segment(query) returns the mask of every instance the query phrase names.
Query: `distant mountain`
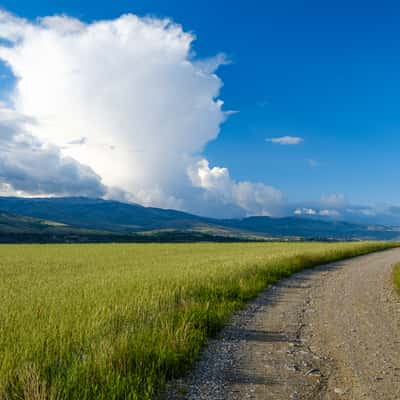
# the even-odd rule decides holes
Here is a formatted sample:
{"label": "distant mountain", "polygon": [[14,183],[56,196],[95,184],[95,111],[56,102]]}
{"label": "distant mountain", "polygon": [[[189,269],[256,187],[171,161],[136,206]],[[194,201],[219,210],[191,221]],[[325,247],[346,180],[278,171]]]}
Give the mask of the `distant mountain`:
{"label": "distant mountain", "polygon": [[64,229],[66,226],[60,223],[42,220],[25,216],[15,215],[3,212],[0,212],[0,232],[7,233],[41,233],[54,230],[52,229]]}
{"label": "distant mountain", "polygon": [[356,240],[361,239],[394,240],[400,238],[400,231],[394,228],[372,225],[365,225],[339,221],[332,221],[294,217],[279,218],[261,217],[252,217],[240,219],[229,219],[221,220],[202,217],[179,211],[140,206],[140,205],[80,197],[50,198],[32,198],[0,197],[0,212],[4,219],[0,221],[0,233],[44,233],[48,234],[53,232],[67,234],[102,236],[104,240],[111,235],[113,240],[154,239],[158,241],[177,239],[182,242],[186,238],[196,240],[248,239],[273,238],[321,240]]}
{"label": "distant mountain", "polygon": [[294,237],[323,240],[328,239],[336,240],[341,239],[347,240],[362,239],[392,240],[400,238],[400,230],[394,228],[375,225],[366,225],[334,220],[329,221],[320,219],[311,218],[289,217],[282,218],[260,217],[250,217],[239,220],[226,220],[222,221],[224,226],[233,227],[242,231],[250,231],[255,234],[266,234],[276,237]]}
{"label": "distant mountain", "polygon": [[9,242],[50,242],[54,241],[59,242],[64,242],[74,238],[82,237],[87,234],[97,236],[98,232],[76,228],[57,222],[24,216],[11,214],[1,211],[0,214],[0,243]]}
{"label": "distant mountain", "polygon": [[165,229],[131,233],[118,232],[80,228],[52,221],[0,212],[0,243],[64,243],[68,242],[81,243],[118,242],[194,242],[211,241],[218,242],[259,240],[262,238],[241,234],[229,234],[225,232],[209,231],[183,230]]}
{"label": "distant mountain", "polygon": [[140,205],[80,197],[48,198],[32,198],[0,197],[0,210],[15,214],[61,222],[75,227],[128,233],[146,230],[163,229],[189,229],[202,222],[203,218],[174,210],[167,210],[140,206]]}

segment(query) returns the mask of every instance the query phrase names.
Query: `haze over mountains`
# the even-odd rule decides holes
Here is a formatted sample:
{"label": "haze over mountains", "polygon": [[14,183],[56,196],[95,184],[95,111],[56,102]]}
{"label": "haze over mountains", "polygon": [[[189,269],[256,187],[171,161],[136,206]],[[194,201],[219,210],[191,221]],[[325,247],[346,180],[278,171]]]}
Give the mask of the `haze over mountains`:
{"label": "haze over mountains", "polygon": [[278,239],[347,240],[371,239],[384,240],[392,240],[400,238],[400,229],[376,225],[365,225],[339,221],[300,217],[271,218],[262,216],[239,219],[218,219],[206,218],[179,211],[148,207],[114,201],[81,197],[47,198],[32,198],[0,197],[0,241],[154,241],[176,241]]}

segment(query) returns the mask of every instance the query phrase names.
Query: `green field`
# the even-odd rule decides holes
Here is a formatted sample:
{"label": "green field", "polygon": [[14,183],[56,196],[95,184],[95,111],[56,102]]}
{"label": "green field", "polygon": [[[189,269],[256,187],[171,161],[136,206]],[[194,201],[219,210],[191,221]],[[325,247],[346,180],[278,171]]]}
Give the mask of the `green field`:
{"label": "green field", "polygon": [[271,283],[296,271],[322,263],[385,248],[391,245],[383,243],[332,244],[328,243],[249,243],[245,244],[117,244],[91,245],[0,245],[0,399],[153,399],[167,380],[180,375],[187,370],[198,355],[207,338],[217,332],[233,312]]}
{"label": "green field", "polygon": [[400,264],[399,264],[394,267],[394,282],[397,289],[400,295]]}

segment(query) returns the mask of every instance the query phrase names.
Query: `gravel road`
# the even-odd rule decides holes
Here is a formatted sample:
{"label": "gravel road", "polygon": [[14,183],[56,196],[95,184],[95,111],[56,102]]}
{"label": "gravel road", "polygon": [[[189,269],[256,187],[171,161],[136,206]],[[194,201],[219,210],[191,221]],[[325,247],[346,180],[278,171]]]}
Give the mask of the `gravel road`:
{"label": "gravel road", "polygon": [[283,400],[308,399],[345,399],[400,400],[400,297],[394,292],[391,281],[392,265],[400,260],[400,249],[395,249],[323,266],[297,274],[267,290],[243,311],[237,314],[223,331],[219,339],[211,341],[191,375],[176,384],[170,395],[171,399],[207,400],[266,399]]}

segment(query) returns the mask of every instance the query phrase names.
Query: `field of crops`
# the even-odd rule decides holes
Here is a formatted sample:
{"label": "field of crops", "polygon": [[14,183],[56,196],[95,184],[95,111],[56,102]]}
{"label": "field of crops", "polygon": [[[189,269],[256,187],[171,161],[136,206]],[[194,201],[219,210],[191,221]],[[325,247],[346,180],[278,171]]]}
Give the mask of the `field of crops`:
{"label": "field of crops", "polygon": [[332,244],[326,243],[249,243],[245,244],[118,244],[92,245],[0,245],[0,399],[149,399],[155,396],[166,381],[183,373],[198,355],[207,338],[217,332],[233,312],[271,283],[300,269],[333,260],[365,253],[389,246],[383,243]]}

